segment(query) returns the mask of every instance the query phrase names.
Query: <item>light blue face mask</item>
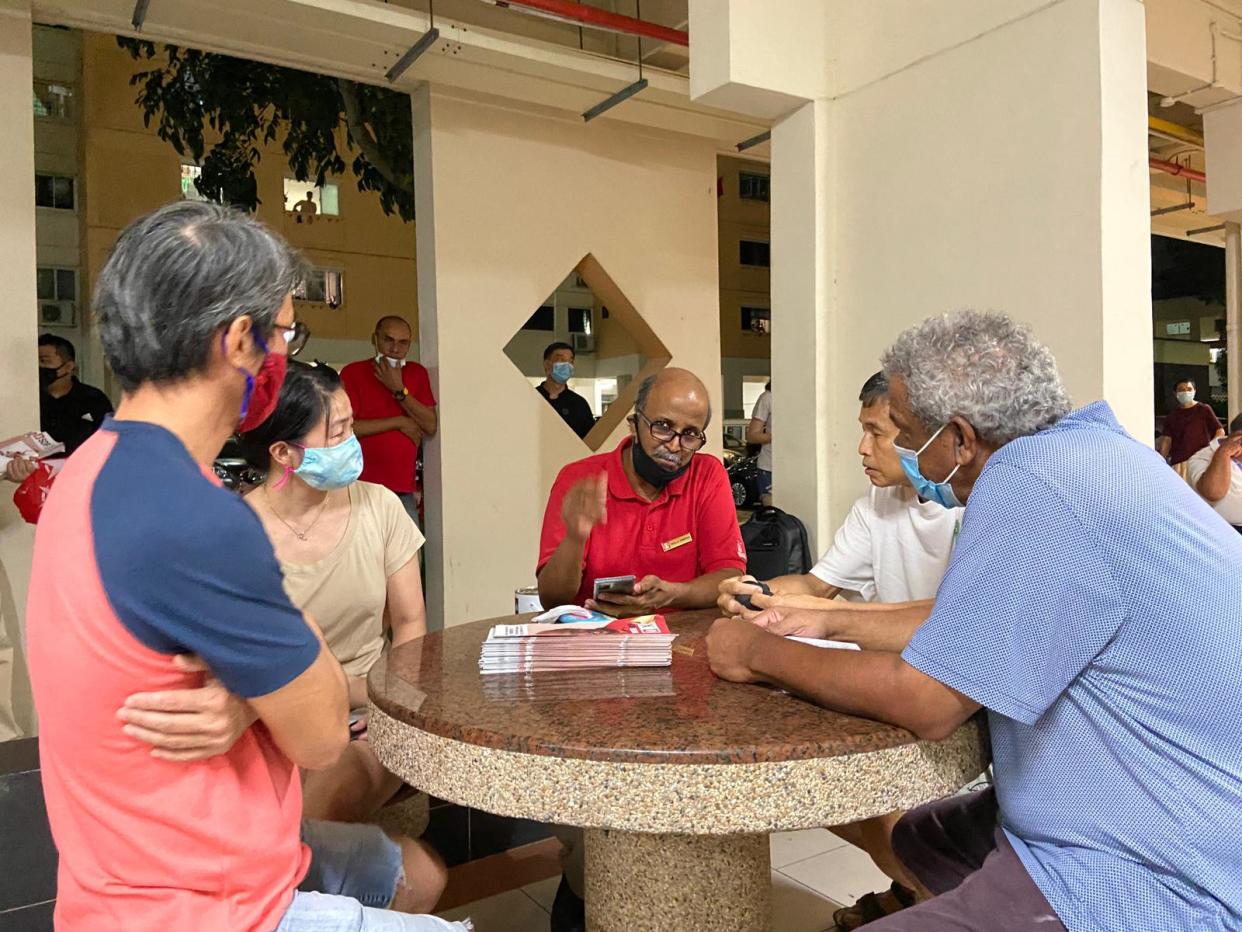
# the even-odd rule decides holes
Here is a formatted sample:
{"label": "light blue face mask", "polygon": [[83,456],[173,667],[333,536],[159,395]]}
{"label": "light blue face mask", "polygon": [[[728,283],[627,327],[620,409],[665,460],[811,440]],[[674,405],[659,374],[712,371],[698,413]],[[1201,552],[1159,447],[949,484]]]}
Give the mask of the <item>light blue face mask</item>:
{"label": "light blue face mask", "polygon": [[358,480],[363,468],[363,453],[356,435],[351,435],[348,440],[331,447],[303,447],[303,461],[293,472],[309,486],[320,491],[328,491],[343,488]]}
{"label": "light blue face mask", "polygon": [[948,509],[963,507],[949,482],[961,467],[958,463],[945,479],[939,482],[934,482],[928,479],[921,473],[918,458],[943,431],[947,424],[937,430],[919,450],[915,451],[895,444],[895,448],[899,454],[904,472],[918,495],[925,500],[934,502]]}
{"label": "light blue face mask", "polygon": [[553,380],[561,384],[566,384],[574,373],[574,366],[572,362],[559,361],[553,364],[552,369],[551,376]]}

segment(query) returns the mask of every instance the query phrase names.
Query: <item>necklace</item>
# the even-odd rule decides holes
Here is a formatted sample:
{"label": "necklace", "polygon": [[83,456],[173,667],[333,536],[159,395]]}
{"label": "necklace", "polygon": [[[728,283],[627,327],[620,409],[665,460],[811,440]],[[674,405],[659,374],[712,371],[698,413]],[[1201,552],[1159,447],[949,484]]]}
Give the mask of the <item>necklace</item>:
{"label": "necklace", "polygon": [[301,541],[306,541],[309,534],[326,509],[328,498],[326,494],[315,517],[305,529],[300,531],[283,518],[276,509],[269,496],[266,483],[263,487],[265,500],[275,517],[283,524]]}

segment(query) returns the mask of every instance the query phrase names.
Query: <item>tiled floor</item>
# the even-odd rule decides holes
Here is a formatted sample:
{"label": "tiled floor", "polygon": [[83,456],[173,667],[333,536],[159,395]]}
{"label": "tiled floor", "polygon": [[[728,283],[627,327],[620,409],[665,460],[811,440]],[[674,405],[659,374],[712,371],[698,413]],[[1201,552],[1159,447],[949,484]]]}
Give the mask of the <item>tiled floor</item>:
{"label": "tiled floor", "polygon": [[[865,854],[824,829],[775,834],[771,840],[773,892],[773,928],[785,932],[826,932],[833,929],[832,914],[840,903],[852,903],[859,895],[888,888],[890,882],[871,862]],[[493,896],[441,913],[442,918],[455,919],[471,917],[478,932],[546,932],[559,877],[553,877],[521,888]]]}

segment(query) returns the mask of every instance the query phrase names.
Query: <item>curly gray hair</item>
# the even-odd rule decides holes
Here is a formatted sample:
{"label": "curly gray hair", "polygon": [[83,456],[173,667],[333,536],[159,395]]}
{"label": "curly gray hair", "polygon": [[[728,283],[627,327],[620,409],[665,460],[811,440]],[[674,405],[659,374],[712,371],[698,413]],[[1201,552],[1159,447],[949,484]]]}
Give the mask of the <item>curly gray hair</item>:
{"label": "curly gray hair", "polygon": [[932,317],[905,330],[882,356],[883,371],[891,378],[899,375],[905,384],[912,412],[928,429],[936,429],[957,414],[969,421],[985,443],[997,447],[1055,424],[1071,410],[1071,403],[1050,350],[1035,338],[1029,327],[999,313],[965,310]]}

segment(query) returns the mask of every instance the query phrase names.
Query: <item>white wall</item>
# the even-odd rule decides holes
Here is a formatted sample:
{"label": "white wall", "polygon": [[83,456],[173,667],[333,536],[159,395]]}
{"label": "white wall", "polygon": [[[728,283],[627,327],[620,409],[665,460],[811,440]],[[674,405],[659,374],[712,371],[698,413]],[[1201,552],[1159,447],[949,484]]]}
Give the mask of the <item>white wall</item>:
{"label": "white wall", "polygon": [[[1132,0],[894,0],[880,4],[831,0],[825,26],[808,16],[795,54],[772,54],[767,38],[755,38],[750,56],[736,51],[737,34],[707,35],[692,47],[692,68],[705,65],[691,89],[716,103],[759,113],[800,93],[806,103],[774,125],[772,143],[772,307],[781,325],[773,330],[774,401],[783,426],[774,439],[774,468],[781,476],[776,503],[800,515],[822,545],[865,485],[856,458],[858,388],[877,367],[881,352],[903,328],[929,315],[960,308],[997,309],[1029,322],[1054,351],[1076,404],[1106,398],[1136,437],[1151,436],[1150,260],[1146,134],[1146,56],[1143,5]],[[763,0],[691,0],[691,15],[727,5],[729,23],[743,22]],[[799,60],[809,55],[825,63],[826,93]],[[756,100],[756,74],[772,99]]]}
{"label": "white wall", "polygon": [[[6,128],[0,136],[0,265],[4,268],[5,298],[0,307],[0,439],[37,428],[39,422],[36,369],[35,264],[34,148],[31,94],[33,80],[30,5],[28,0],[0,0],[0,125]],[[12,486],[0,483],[0,741],[34,731],[34,716],[24,660],[21,653],[22,625],[30,569],[33,528],[23,522],[12,503]]]}
{"label": "white wall", "polygon": [[428,601],[433,623],[456,624],[512,611],[512,588],[532,583],[545,498],[557,470],[586,451],[504,355],[502,347],[588,251],[594,255],[671,351],[674,363],[700,374],[718,406],[720,399],[715,150],[711,141],[620,126],[605,118],[584,125],[578,114],[517,108],[422,87],[414,97],[421,346],[440,400],[441,430],[427,448]]}

